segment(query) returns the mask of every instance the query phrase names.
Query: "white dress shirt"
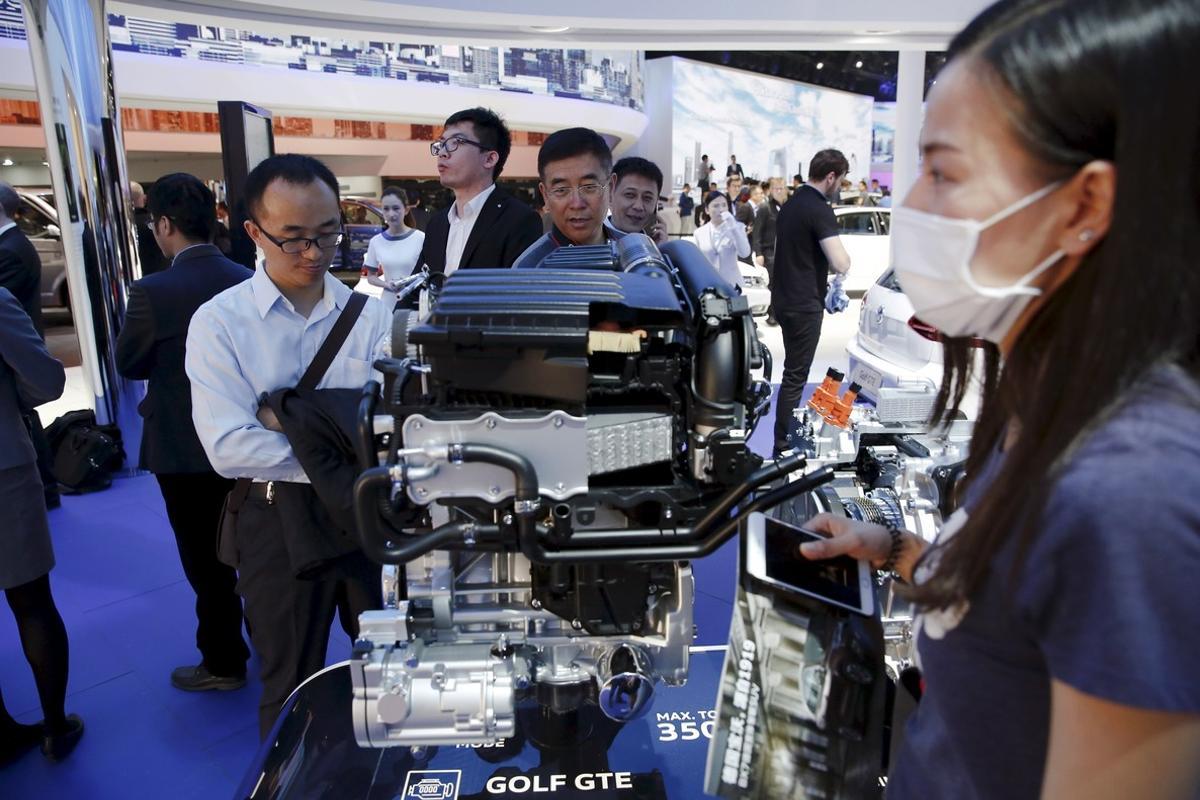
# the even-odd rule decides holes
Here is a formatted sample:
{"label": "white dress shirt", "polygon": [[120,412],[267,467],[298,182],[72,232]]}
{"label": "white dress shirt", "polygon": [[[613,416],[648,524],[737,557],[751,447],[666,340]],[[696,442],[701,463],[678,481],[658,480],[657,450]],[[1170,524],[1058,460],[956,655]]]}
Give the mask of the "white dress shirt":
{"label": "white dress shirt", "polygon": [[6,232],[11,228],[16,227],[17,223],[15,221],[11,221],[1,226],[0,227],[0,235],[2,235]]}
{"label": "white dress shirt", "polygon": [[[202,445],[216,472],[226,477],[309,483],[284,434],[266,429],[256,417],[261,395],[297,385],[353,292],[340,281],[326,273],[323,296],[306,320],[282,294],[261,267],[251,278],[215,296],[199,308],[189,324],[184,368],[191,383],[194,423]],[[318,388],[360,388],[376,374],[371,364],[390,349],[391,317],[380,301],[371,297]]]}
{"label": "white dress shirt", "polygon": [[459,217],[457,201],[451,205],[448,212],[449,223],[444,274],[448,277],[459,267],[466,244],[481,210],[496,187],[492,184],[465,204],[463,216]]}
{"label": "white dress shirt", "polygon": [[751,249],[744,225],[733,218],[732,214],[727,214],[723,223],[719,226],[714,226],[711,221],[703,225],[694,232],[694,240],[697,246],[722,277],[737,287],[743,287],[743,281],[737,259],[750,256]]}

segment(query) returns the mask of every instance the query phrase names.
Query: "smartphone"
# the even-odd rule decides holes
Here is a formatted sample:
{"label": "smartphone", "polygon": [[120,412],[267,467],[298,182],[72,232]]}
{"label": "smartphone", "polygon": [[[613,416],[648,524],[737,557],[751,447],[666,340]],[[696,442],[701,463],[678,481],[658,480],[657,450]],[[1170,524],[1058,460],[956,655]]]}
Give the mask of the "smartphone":
{"label": "smartphone", "polygon": [[796,549],[802,542],[824,539],[823,535],[767,517],[759,511],[749,515],[746,548],[746,572],[760,581],[811,597],[834,606],[872,617],[876,611],[871,567],[867,561],[840,556],[825,560],[811,561],[800,556]]}

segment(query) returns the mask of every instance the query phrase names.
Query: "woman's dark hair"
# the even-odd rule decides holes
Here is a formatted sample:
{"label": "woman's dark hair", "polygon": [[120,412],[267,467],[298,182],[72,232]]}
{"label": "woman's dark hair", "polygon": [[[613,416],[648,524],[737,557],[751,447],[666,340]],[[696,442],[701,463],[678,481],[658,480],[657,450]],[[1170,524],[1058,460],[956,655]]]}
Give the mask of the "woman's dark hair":
{"label": "woman's dark hair", "polygon": [[708,205],[714,200],[718,198],[725,199],[728,204],[729,198],[724,192],[717,190],[713,190],[705,194],[701,207],[701,217],[703,224],[708,222],[712,219],[707,210]]}
{"label": "woman's dark hair", "polygon": [[490,109],[478,107],[456,112],[446,119],[443,128],[466,121],[472,125],[477,140],[485,147],[497,152],[498,160],[493,169],[493,181],[497,180],[503,169],[511,152],[512,142],[511,133],[500,116]]}
{"label": "woman's dark hair", "polygon": [[319,181],[327,185],[333,193],[335,198],[340,198],[340,189],[336,178],[330,169],[322,162],[310,156],[297,154],[281,154],[264,159],[249,172],[244,185],[242,202],[251,219],[257,219],[261,200],[268,186],[277,179],[293,185],[305,186]]}
{"label": "woman's dark hair", "polygon": [[390,185],[383,188],[380,195],[381,202],[386,196],[393,196],[401,201],[405,208],[405,214],[402,220],[406,226],[411,228],[415,227],[415,222],[409,197],[405,189],[394,185]]}
{"label": "woman's dark hair", "polygon": [[211,190],[195,176],[184,173],[172,173],[164,176],[155,181],[147,197],[147,208],[153,220],[168,217],[177,229],[190,240],[211,242],[217,223],[215,197]]}
{"label": "woman's dark hair", "polygon": [[[1044,170],[1046,182],[1068,178],[1092,160],[1111,162],[1119,172],[1109,232],[1021,330],[1003,365],[994,345],[983,351],[983,402],[966,471],[975,476],[1003,442],[1011,424],[1020,432],[964,527],[949,542],[932,550],[933,576],[913,590],[913,598],[925,608],[945,608],[970,597],[981,586],[999,549],[1015,535],[1018,546],[1009,579],[1021,569],[1056,481],[1083,438],[1113,414],[1135,385],[1151,371],[1173,363],[1197,375],[1200,349],[1200,271],[1194,263],[1200,246],[1200,93],[1193,77],[1196,41],[1200,41],[1200,6],[1193,0],[1004,0],[987,8],[951,43],[949,62],[968,60],[1002,106],[1014,134]],[[946,423],[962,403],[977,355],[966,339],[949,339],[945,346],[945,374],[933,416]]]}

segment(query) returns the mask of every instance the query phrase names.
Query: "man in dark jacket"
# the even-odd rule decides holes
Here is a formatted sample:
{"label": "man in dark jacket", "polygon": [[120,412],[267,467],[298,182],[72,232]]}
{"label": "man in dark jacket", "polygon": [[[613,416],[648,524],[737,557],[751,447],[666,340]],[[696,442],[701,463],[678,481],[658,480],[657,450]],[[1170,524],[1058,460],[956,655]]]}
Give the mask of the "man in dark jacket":
{"label": "man in dark jacket", "polygon": [[508,268],[542,233],[542,222],[538,215],[524,203],[495,185],[511,150],[511,134],[499,116],[486,108],[474,108],[454,113],[446,120],[441,138],[431,145],[442,185],[454,190],[456,200],[447,208],[434,214],[426,227],[424,245],[416,266],[427,265],[431,271],[449,275],[460,268]]}
{"label": "man in dark jacket", "polygon": [[[756,255],[756,262],[767,270],[769,280],[773,285],[776,239],[776,227],[779,210],[788,198],[788,191],[782,178],[771,178],[767,200],[757,209],[753,230],[753,251]],[[778,324],[774,316],[774,304],[768,307],[767,324],[773,326]]]}
{"label": "man in dark jacket", "polygon": [[251,271],[223,256],[210,241],[216,225],[213,193],[194,176],[179,173],[162,177],[152,188],[148,204],[154,238],[164,254],[173,259],[169,268],[133,283],[126,318],[117,343],[117,365],[124,377],[148,380],[148,392],[138,410],[145,419],[140,454],[140,466],[155,473],[176,539],[184,572],[196,595],[197,645],[203,658],[199,665],[175,668],[170,679],[175,687],[190,691],[237,689],[244,685],[248,650],[241,634],[242,606],[235,589],[236,571],[216,560],[217,532],[224,500],[234,482],[215,474],[197,436],[192,419],[191,387],[184,370],[185,343],[189,322],[198,307],[216,295],[250,277]]}
{"label": "man in dark jacket", "polygon": [[20,206],[20,197],[11,185],[0,181],[0,286],[10,291],[33,322],[38,334],[43,334],[40,287],[42,266],[35,247],[17,225],[16,219]]}

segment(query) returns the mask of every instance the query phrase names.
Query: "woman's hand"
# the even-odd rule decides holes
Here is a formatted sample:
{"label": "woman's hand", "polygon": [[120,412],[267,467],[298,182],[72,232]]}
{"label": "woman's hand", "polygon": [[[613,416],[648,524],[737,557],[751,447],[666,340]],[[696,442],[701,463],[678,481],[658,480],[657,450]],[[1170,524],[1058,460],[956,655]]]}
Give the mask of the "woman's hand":
{"label": "woman's hand", "polygon": [[821,541],[805,542],[798,548],[802,557],[812,560],[820,560],[845,555],[857,560],[866,560],[876,569],[887,560],[891,550],[891,537],[886,527],[831,514],[821,514],[809,520],[802,527],[816,532],[829,534],[830,538]]}
{"label": "woman's hand", "polygon": [[[812,531],[829,534],[829,539],[802,543],[798,549],[800,557],[812,560],[821,560],[843,555],[859,560],[865,560],[875,569],[881,568],[891,555],[892,537],[886,527],[830,514],[821,514],[809,520],[803,527]],[[901,548],[893,569],[906,582],[912,583],[912,573],[927,545],[918,535],[907,531],[901,531]]]}

